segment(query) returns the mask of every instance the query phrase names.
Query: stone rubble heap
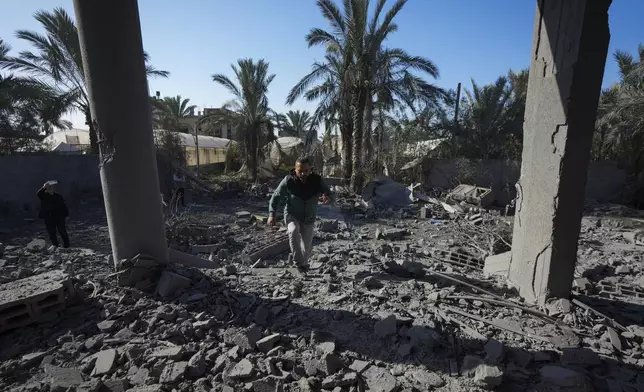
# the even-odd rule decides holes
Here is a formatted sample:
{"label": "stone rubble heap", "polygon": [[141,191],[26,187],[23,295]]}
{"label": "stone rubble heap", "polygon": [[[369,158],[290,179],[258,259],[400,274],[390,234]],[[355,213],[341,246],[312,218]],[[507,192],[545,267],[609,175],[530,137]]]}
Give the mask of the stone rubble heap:
{"label": "stone rubble heap", "polygon": [[[501,278],[487,275],[475,262],[468,266],[454,260],[481,260],[494,252],[509,225],[501,218],[485,216],[477,223],[435,217],[399,219],[414,210],[403,209],[372,223],[367,217],[353,229],[344,221],[323,221],[318,224],[310,274],[303,278],[286,265],[286,254],[275,255],[249,265],[242,256],[244,247],[266,228],[251,215],[238,214],[234,222],[215,226],[189,224],[175,229],[170,236],[172,246],[189,252],[195,246],[224,243],[203,255],[217,262],[218,268],[199,269],[173,264],[163,271],[160,283],[119,288],[109,256],[86,249],[53,249],[37,238],[25,246],[0,245],[0,279],[5,283],[53,270],[65,271],[78,289],[59,318],[0,334],[0,391],[164,391],[199,392],[222,391],[369,391],[392,392],[400,390],[470,391],[493,390],[644,391],[644,302],[636,289],[644,283],[641,246],[635,242],[639,228],[608,218],[584,218],[580,245],[575,298],[551,301],[542,309],[522,304]],[[445,254],[462,255],[447,261]]]}

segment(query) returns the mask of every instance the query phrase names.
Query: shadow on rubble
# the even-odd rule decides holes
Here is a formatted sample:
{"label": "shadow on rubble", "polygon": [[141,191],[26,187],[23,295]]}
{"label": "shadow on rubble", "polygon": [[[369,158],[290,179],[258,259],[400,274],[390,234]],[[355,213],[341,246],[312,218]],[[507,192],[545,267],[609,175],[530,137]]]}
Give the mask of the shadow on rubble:
{"label": "shadow on rubble", "polygon": [[[627,301],[629,297],[623,297],[623,299],[611,298],[595,296],[578,295],[576,298],[585,304],[605,315],[611,318],[622,326],[637,325],[644,326],[644,305]],[[642,296],[640,294],[640,302]]]}
{"label": "shadow on rubble", "polygon": [[[229,288],[238,277],[228,277],[229,281],[212,279],[199,271],[193,271],[193,287],[178,299],[167,301],[184,306],[192,312],[205,314],[203,319],[213,318],[222,327],[228,328],[252,341],[272,333],[279,333],[288,337],[285,349],[271,354],[279,357],[292,347],[300,352],[308,350],[311,356],[318,358],[330,347],[324,342],[333,342],[337,352],[345,353],[340,360],[344,366],[350,366],[354,360],[401,365],[398,376],[405,374],[410,388],[422,388],[422,377],[405,371],[405,365],[420,366],[430,372],[441,374],[443,379],[474,374],[473,369],[482,363],[498,366],[503,375],[503,385],[494,390],[515,391],[545,379],[536,376],[545,365],[561,366],[574,371],[562,377],[581,379],[594,385],[605,385],[617,368],[623,373],[619,382],[634,383],[637,376],[644,368],[607,358],[602,362],[597,354],[587,349],[572,354],[576,359],[578,355],[583,359],[566,362],[557,351],[543,349],[543,344],[533,344],[540,349],[527,349],[518,347],[517,342],[531,344],[529,339],[514,335],[516,339],[498,347],[497,342],[486,348],[487,339],[474,338],[463,333],[459,327],[436,317],[430,312],[413,317],[407,312],[408,302],[395,305],[396,311],[375,315],[365,310],[355,298],[346,309],[341,309],[350,299],[350,295],[339,292],[321,294],[314,306],[294,302],[299,296],[297,280],[287,272],[272,282],[265,281],[258,292],[243,292]],[[494,370],[486,370],[485,382],[490,387],[500,380]],[[572,382],[556,379],[562,376],[558,367],[549,382]],[[281,287],[288,287],[293,296],[282,295]],[[184,344],[190,341],[176,335],[176,344]],[[387,302],[388,298],[378,298],[379,303]],[[370,301],[365,295],[361,301]],[[388,318],[394,312],[396,318]]]}

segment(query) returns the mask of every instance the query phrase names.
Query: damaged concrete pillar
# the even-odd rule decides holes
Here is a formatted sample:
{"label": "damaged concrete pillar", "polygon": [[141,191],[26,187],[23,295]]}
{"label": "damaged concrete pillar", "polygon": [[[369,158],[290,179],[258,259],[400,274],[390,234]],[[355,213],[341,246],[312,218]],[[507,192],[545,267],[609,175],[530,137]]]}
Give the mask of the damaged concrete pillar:
{"label": "damaged concrete pillar", "polygon": [[518,287],[521,295],[529,302],[543,302],[550,297],[569,297],[575,268],[578,239],[584,202],[584,193],[593,132],[609,42],[608,9],[612,0],[539,0],[535,22],[524,128],[521,176],[517,185],[518,195],[513,235],[512,256],[509,272],[509,280]]}
{"label": "damaged concrete pillar", "polygon": [[158,176],[145,65],[137,0],[114,0],[108,1],[74,0],[74,4],[86,81],[90,100],[93,123],[97,133],[100,151],[100,172],[113,255],[116,260],[133,257],[138,254],[150,254],[158,263],[165,264],[168,260]]}

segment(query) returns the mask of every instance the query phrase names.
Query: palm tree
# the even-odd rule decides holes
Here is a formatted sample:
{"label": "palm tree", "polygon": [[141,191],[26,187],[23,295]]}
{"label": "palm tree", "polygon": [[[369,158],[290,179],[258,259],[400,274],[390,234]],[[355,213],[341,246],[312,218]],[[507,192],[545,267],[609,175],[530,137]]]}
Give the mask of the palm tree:
{"label": "palm tree", "polygon": [[291,110],[285,114],[287,121],[285,125],[285,132],[291,136],[302,138],[304,139],[309,131],[313,126],[313,118],[308,111],[303,111],[297,110],[295,111]]}
{"label": "palm tree", "polygon": [[[298,98],[303,96],[307,101],[318,101],[318,105],[313,116],[313,123],[325,122],[325,129],[329,130],[335,126],[339,127],[340,134],[342,141],[342,172],[345,182],[349,181],[352,173],[353,151],[353,125],[351,117],[351,94],[348,82],[352,58],[345,58],[344,54],[334,49],[326,53],[324,62],[315,62],[310,73],[305,76],[292,88],[287,97],[286,103],[292,105]],[[331,13],[338,12],[332,10],[335,5],[331,2],[319,1],[318,7],[331,7]],[[309,46],[316,45],[315,35],[308,35]],[[343,25],[343,20],[339,17],[337,23]]]}
{"label": "palm tree", "polygon": [[[72,94],[61,94],[49,86],[39,81],[10,75],[4,76],[0,75],[0,111],[3,118],[3,123],[5,127],[9,126],[11,118],[24,120],[28,117],[32,119],[32,127],[29,131],[37,135],[42,134],[50,134],[55,128],[62,129],[71,127],[71,123],[62,119],[70,104],[76,97]],[[0,39],[0,61],[6,58],[10,50],[10,46]],[[8,127],[2,131],[6,134]]]}
{"label": "palm tree", "polygon": [[616,156],[625,163],[628,177],[623,196],[625,203],[632,203],[636,201],[637,187],[636,188],[637,178],[644,168],[644,45],[640,44],[638,48],[638,58],[636,59],[629,53],[622,51],[616,51],[614,55],[620,71],[620,81],[602,96],[598,113],[598,129],[605,134],[605,144],[612,152]]}
{"label": "palm tree", "polygon": [[[76,97],[71,107],[82,112],[85,116],[86,124],[89,128],[91,148],[94,153],[98,152],[98,145],[96,131],[92,121],[85,77],[82,61],[79,39],[75,23],[68,13],[62,8],[56,8],[51,12],[42,10],[35,12],[34,17],[41,25],[45,31],[45,35],[30,30],[17,30],[16,37],[34,46],[35,52],[22,50],[17,57],[5,57],[0,60],[0,68],[22,71],[58,90],[60,93],[71,94]],[[148,76],[169,77],[169,72],[158,70],[149,65],[145,65]],[[148,55],[144,53],[147,64]]]}
{"label": "palm tree", "polygon": [[307,153],[311,153],[311,149],[318,137],[317,130],[317,125],[314,121],[314,117],[306,110],[302,111],[299,110],[293,111],[292,110],[285,114],[286,122],[284,125],[284,131],[291,136],[298,137],[304,141],[305,149]]}
{"label": "palm tree", "polygon": [[472,90],[465,89],[462,101],[459,122],[462,136],[458,140],[461,150],[461,155],[480,158],[503,158],[516,159],[520,156],[522,140],[522,126],[525,109],[525,102],[527,91],[527,72],[523,71],[516,73],[510,71],[508,76],[501,76],[493,84],[481,86],[472,79]]}
{"label": "palm tree", "polygon": [[[306,38],[309,46],[322,45],[328,50],[325,63],[314,64],[314,70],[295,86],[288,98],[303,95],[305,90],[314,82],[321,79],[322,83],[308,90],[311,96],[326,96],[322,100],[323,111],[339,119],[344,146],[348,131],[352,131],[352,155],[351,184],[354,191],[360,192],[364,178],[363,167],[363,148],[370,144],[374,109],[379,98],[383,108],[399,99],[410,105],[418,99],[434,99],[443,95],[442,90],[426,82],[411,71],[419,71],[433,78],[439,76],[436,67],[429,60],[409,55],[400,49],[386,49],[382,44],[397,27],[392,21],[404,6],[407,0],[399,0],[382,16],[386,0],[378,0],[372,15],[369,19],[370,0],[345,0],[342,11],[332,0],[317,0],[318,7],[330,26],[330,31],[317,28],[312,29]],[[347,121],[352,125],[347,127]]]}
{"label": "palm tree", "polygon": [[152,102],[153,108],[156,109],[159,115],[156,121],[158,126],[164,129],[174,132],[180,132],[181,130],[180,123],[181,119],[194,114],[194,110],[196,109],[197,105],[189,105],[190,99],[187,98],[183,99],[179,94],[175,97],[165,97],[161,100],[153,99]]}
{"label": "palm tree", "polygon": [[238,129],[238,138],[247,161],[253,182],[257,180],[260,146],[274,139],[273,128],[273,112],[269,107],[267,95],[268,89],[275,76],[274,74],[269,74],[269,63],[262,59],[255,61],[251,59],[239,59],[236,65],[231,65],[235,77],[235,81],[223,74],[213,74],[212,77],[214,82],[226,88],[235,98],[222,106],[223,113],[214,115],[214,121],[227,121],[233,123]]}

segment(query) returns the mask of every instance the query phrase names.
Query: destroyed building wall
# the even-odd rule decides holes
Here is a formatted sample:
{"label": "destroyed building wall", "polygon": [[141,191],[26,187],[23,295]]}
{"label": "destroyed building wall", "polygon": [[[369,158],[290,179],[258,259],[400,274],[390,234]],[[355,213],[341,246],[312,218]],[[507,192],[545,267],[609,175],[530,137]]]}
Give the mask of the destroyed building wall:
{"label": "destroyed building wall", "polygon": [[[431,159],[430,164],[430,169],[425,185],[431,187],[450,189],[462,182],[482,187],[488,187],[493,188],[497,204],[503,205],[508,203],[517,195],[514,185],[518,181],[520,173],[520,163],[497,160],[471,161],[462,159],[446,160]],[[626,177],[625,171],[616,162],[604,161],[591,162],[589,166],[585,194],[587,200],[593,200],[601,202],[619,202],[622,190]]]}
{"label": "destroyed building wall", "polygon": [[36,215],[39,208],[39,201],[36,195],[37,191],[46,181],[53,180],[59,181],[56,190],[64,196],[70,209],[76,208],[82,199],[88,197],[96,197],[101,195],[101,186],[98,168],[98,155],[69,155],[45,154],[43,155],[20,155],[0,156],[0,209],[0,215],[17,215],[21,214]]}

